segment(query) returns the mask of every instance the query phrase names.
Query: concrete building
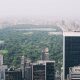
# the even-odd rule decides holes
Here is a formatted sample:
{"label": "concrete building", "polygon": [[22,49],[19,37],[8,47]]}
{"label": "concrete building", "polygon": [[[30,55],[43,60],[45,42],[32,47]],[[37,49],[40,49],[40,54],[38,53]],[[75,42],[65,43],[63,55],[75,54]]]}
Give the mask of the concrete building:
{"label": "concrete building", "polygon": [[48,48],[44,48],[42,51],[41,58],[41,60],[49,60],[49,49]]}
{"label": "concrete building", "polygon": [[0,80],[5,80],[5,71],[7,68],[7,66],[5,65],[1,65],[0,68]]}
{"label": "concrete building", "polygon": [[80,65],[80,32],[64,32],[63,35],[63,80],[66,80],[67,78],[68,73],[69,75],[69,68],[72,67]]}
{"label": "concrete building", "polygon": [[31,61],[27,58],[24,57],[26,56],[22,56],[21,60],[21,64],[22,76],[22,80],[32,80],[32,66]]}
{"label": "concrete building", "polygon": [[46,49],[43,49],[41,56],[41,60],[34,63],[30,63],[32,62],[27,58],[24,57],[26,56],[22,56],[21,60],[21,64],[22,76],[22,80],[55,80],[55,68],[54,67],[55,61],[50,61],[49,58],[49,53],[47,52],[49,52],[48,48],[44,48]]}
{"label": "concrete building", "polygon": [[3,55],[0,54],[0,80],[5,80],[5,70],[7,69],[7,65],[3,65]]}
{"label": "concrete building", "polygon": [[32,66],[32,80],[55,80],[55,71],[54,67],[55,61],[38,61],[37,63],[33,63]]}
{"label": "concrete building", "polygon": [[21,64],[22,76],[22,80],[25,80],[25,64],[26,60],[25,62],[25,56],[22,56],[21,59]]}
{"label": "concrete building", "polygon": [[74,67],[70,67],[69,70],[69,74],[67,76],[67,80],[80,80],[80,66],[76,66]]}
{"label": "concrete building", "polygon": [[61,67],[61,80],[63,80],[63,67]]}
{"label": "concrete building", "polygon": [[26,60],[25,69],[25,80],[32,80],[32,65],[30,60],[28,59]]}
{"label": "concrete building", "polygon": [[3,55],[0,54],[0,65],[3,65]]}

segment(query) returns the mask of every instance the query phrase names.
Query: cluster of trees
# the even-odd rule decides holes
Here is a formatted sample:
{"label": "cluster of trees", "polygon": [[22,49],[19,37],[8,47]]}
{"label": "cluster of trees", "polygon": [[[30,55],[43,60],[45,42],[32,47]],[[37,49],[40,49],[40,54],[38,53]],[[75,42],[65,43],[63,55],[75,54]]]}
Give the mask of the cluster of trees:
{"label": "cluster of trees", "polygon": [[62,35],[48,35],[48,31],[30,31],[32,32],[26,31],[17,31],[13,29],[5,28],[7,29],[4,29],[0,30],[0,40],[5,42],[2,44],[0,44],[0,50],[1,52],[4,56],[4,64],[9,65],[7,66],[11,66],[13,65],[19,67],[20,65],[21,60],[21,56],[24,55],[29,58],[32,60],[30,61],[36,62],[34,61],[40,60],[40,56],[43,48],[44,48],[48,47],[49,49],[49,55],[51,60],[55,60],[56,62],[56,69],[57,67],[60,71],[60,69],[62,65]]}

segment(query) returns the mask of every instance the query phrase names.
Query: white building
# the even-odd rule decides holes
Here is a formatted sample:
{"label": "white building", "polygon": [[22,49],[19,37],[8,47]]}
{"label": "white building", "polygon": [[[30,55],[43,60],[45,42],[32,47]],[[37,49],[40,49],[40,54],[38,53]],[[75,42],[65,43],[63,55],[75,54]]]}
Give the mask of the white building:
{"label": "white building", "polygon": [[69,78],[66,80],[80,80],[80,66],[76,66],[74,67],[70,67],[69,69],[69,73],[67,78]]}
{"label": "white building", "polygon": [[5,80],[5,69],[7,69],[7,66],[5,65],[1,65],[0,68],[0,80]]}
{"label": "white building", "polygon": [[7,65],[3,65],[3,55],[0,54],[0,80],[5,80],[5,69],[7,69]]}
{"label": "white building", "polygon": [[3,55],[0,54],[0,65],[3,65]]}
{"label": "white building", "polygon": [[61,80],[63,80],[63,67],[61,67]]}

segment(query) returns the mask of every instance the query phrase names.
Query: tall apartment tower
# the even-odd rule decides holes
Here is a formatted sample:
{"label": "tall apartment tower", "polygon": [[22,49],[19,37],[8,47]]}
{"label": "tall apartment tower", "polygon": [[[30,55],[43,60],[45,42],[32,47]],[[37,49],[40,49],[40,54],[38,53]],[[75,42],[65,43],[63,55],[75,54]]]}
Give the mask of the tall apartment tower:
{"label": "tall apartment tower", "polygon": [[48,48],[44,48],[42,51],[41,60],[49,60],[49,49]]}
{"label": "tall apartment tower", "polygon": [[32,67],[31,60],[27,58],[25,66],[25,80],[32,80]]}
{"label": "tall apartment tower", "polygon": [[22,75],[22,80],[25,80],[25,56],[22,56],[21,59],[21,63]]}
{"label": "tall apartment tower", "polygon": [[66,80],[67,78],[68,73],[69,75],[69,68],[72,67],[80,65],[80,32],[64,32],[63,35],[63,80]]}
{"label": "tall apartment tower", "polygon": [[32,64],[31,66],[31,61],[27,58],[24,56],[22,56],[21,59],[21,64],[22,76],[22,80],[32,80],[32,66],[31,68]]}
{"label": "tall apartment tower", "polygon": [[3,65],[3,55],[0,54],[0,80],[5,80],[5,69],[7,69],[7,65]]}
{"label": "tall apartment tower", "polygon": [[3,55],[0,55],[0,65],[3,65]]}

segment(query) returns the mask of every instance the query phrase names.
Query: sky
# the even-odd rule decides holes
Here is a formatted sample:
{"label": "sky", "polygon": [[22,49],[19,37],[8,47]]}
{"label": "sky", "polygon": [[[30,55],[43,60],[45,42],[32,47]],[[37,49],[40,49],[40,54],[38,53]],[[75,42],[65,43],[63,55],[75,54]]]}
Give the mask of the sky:
{"label": "sky", "polygon": [[0,17],[10,17],[13,16],[11,17],[20,16],[18,17],[26,16],[24,17],[29,16],[50,16],[65,17],[75,17],[79,18],[80,16],[80,0],[0,0]]}

